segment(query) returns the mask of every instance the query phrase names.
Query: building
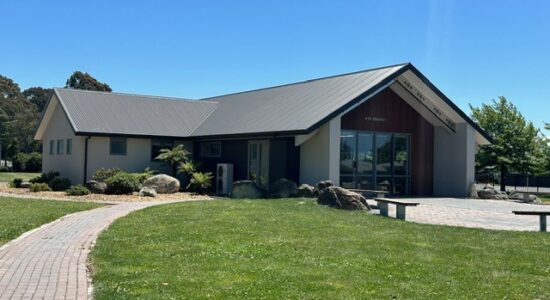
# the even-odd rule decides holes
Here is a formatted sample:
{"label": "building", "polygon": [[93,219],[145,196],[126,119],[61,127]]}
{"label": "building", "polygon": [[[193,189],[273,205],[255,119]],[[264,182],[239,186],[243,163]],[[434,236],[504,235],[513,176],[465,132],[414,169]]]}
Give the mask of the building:
{"label": "building", "polygon": [[213,172],[217,163],[234,163],[234,179],[261,178],[264,185],[283,177],[302,183],[314,184],[320,180],[329,179],[342,187],[387,190],[396,195],[427,196],[465,196],[474,180],[474,161],[477,146],[490,143],[489,136],[410,63],[352,73],[198,100],[191,100],[66,89],[56,89],[45,110],[34,138],[43,142],[43,171],[56,170],[77,184],[91,178],[96,169],[116,167],[129,171],[140,171],[145,168],[162,169],[164,165],[154,160],[160,149],[183,143],[193,154],[194,159],[202,162],[202,169]]}

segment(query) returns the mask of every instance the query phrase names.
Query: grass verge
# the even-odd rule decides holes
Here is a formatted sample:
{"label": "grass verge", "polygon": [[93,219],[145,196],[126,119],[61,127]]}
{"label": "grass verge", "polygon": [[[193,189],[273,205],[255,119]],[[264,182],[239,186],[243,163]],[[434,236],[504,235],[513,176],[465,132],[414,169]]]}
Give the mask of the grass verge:
{"label": "grass verge", "polygon": [[455,299],[548,299],[550,295],[550,235],[545,233],[495,231],[415,224],[358,212],[340,211],[317,205],[313,200],[287,199],[267,201],[232,200],[181,203],[148,208],[118,220],[100,236],[92,253],[95,299],[180,299],[193,298],[346,299],[362,298],[367,299],[430,299],[434,298]]}
{"label": "grass verge", "polygon": [[1,245],[17,237],[27,231],[71,213],[95,208],[101,206],[100,204],[62,201],[36,200],[0,197],[0,245]]}
{"label": "grass verge", "polygon": [[0,182],[10,182],[15,178],[20,178],[24,180],[25,181],[27,181],[40,175],[40,173],[36,173],[16,172],[0,172]]}

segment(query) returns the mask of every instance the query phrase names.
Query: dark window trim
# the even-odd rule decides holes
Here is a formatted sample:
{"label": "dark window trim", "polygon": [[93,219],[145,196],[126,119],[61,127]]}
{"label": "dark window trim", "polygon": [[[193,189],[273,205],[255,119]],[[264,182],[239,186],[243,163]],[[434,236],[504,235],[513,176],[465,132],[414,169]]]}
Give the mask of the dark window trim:
{"label": "dark window trim", "polygon": [[[201,142],[200,145],[200,156],[206,158],[219,158],[221,157],[222,149],[221,141],[211,141],[209,142]],[[217,144],[219,147],[219,153],[214,155],[210,154],[205,154],[205,151],[203,150],[206,144],[207,145],[211,145],[213,144]]]}
{"label": "dark window trim", "polygon": [[66,143],[65,148],[66,146],[66,155],[71,155],[72,153],[72,138],[68,138],[67,140],[66,138]]}
{"label": "dark window trim", "polygon": [[57,141],[56,154],[59,155],[63,155],[64,153],[64,139],[58,139]]}
{"label": "dark window trim", "polygon": [[[121,137],[110,137],[109,150],[110,155],[115,156],[126,156],[127,154],[127,138]],[[113,139],[121,141],[124,141],[124,149],[123,153],[113,153],[112,148]]]}

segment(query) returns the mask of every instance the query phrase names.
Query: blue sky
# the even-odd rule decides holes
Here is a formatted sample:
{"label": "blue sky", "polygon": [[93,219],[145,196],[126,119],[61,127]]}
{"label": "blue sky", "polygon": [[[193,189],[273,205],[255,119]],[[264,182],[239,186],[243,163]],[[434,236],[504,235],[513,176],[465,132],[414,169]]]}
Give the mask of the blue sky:
{"label": "blue sky", "polygon": [[0,51],[0,74],[13,78],[23,89],[31,86],[60,87],[74,70],[82,70],[109,84],[115,91],[190,98],[198,98],[286,83],[404,62],[411,62],[465,111],[469,114],[468,102],[476,106],[503,95],[516,104],[522,113],[540,127],[550,118],[550,1],[447,1],[443,0],[423,1],[200,1],[25,1],[7,0],[0,3],[0,25],[3,30]]}

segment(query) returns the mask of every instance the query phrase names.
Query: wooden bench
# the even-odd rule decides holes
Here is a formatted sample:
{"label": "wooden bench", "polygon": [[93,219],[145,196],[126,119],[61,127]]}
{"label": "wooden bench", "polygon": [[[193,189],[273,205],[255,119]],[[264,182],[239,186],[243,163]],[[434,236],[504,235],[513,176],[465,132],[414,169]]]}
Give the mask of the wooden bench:
{"label": "wooden bench", "polygon": [[542,232],[546,232],[547,230],[547,216],[550,215],[550,211],[513,211],[514,214],[519,215],[538,215],[540,219],[540,231]]}
{"label": "wooden bench", "polygon": [[403,220],[407,219],[406,218],[406,207],[409,206],[416,206],[420,204],[416,202],[404,201],[396,199],[378,198],[373,199],[378,202],[378,206],[380,209],[380,215],[388,217],[388,204],[394,204],[397,206],[396,213],[396,218]]}
{"label": "wooden bench", "polygon": [[371,190],[357,189],[347,189],[350,191],[358,193],[363,195],[364,194],[371,194],[375,195],[375,198],[384,198],[388,192],[388,191]]}

